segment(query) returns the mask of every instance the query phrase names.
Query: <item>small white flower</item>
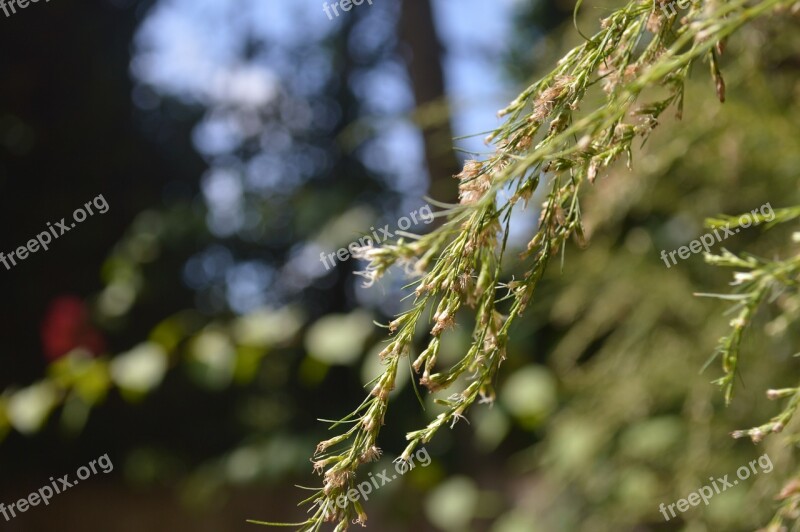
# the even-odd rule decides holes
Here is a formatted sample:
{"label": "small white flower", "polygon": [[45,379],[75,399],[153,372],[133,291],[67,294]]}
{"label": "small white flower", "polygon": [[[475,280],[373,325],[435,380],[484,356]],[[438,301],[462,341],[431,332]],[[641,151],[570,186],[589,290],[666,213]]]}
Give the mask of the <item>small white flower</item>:
{"label": "small white flower", "polygon": [[734,272],[734,282],[731,283],[731,285],[740,285],[746,282],[753,280],[755,276],[752,272]]}
{"label": "small white flower", "polygon": [[382,249],[371,245],[367,245],[365,246],[354,246],[352,252],[352,257],[357,259],[361,259],[370,262],[374,261],[381,253]]}
{"label": "small white flower", "polygon": [[742,329],[744,328],[746,324],[745,320],[741,317],[738,317],[730,321],[730,326],[734,328]]}

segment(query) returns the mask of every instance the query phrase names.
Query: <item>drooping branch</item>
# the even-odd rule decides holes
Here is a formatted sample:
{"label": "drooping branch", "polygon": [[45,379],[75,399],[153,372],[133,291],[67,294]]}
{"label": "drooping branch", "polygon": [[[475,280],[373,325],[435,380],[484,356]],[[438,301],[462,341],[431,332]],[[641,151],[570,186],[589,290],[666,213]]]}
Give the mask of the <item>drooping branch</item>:
{"label": "drooping branch", "polygon": [[[440,428],[456,423],[476,400],[490,401],[495,397],[490,384],[504,359],[510,327],[534,298],[535,289],[552,258],[556,258],[571,236],[583,240],[579,194],[584,183],[593,181],[623,154],[631,165],[633,140],[645,140],[658,124],[661,113],[674,106],[680,116],[685,80],[693,63],[705,58],[715,61],[722,42],[743,25],[780,7],[789,7],[795,0],[767,0],[753,4],[743,0],[720,4],[709,2],[692,6],[684,19],[664,15],[655,3],[637,0],[612,13],[594,36],[565,55],[553,71],[521,93],[501,114],[507,121],[486,139],[496,147],[495,154],[483,161],[468,161],[459,175],[460,202],[440,212],[449,220],[429,234],[378,248],[360,249],[359,256],[369,262],[364,275],[370,284],[396,264],[421,276],[415,283],[415,303],[389,325],[392,339],[381,354],[385,371],[373,381],[371,394],[356,410],[336,424],[353,423],[347,431],[319,445],[313,467],[324,476],[323,487],[304,502],[312,505],[313,516],[297,526],[304,531],[320,530],[324,522],[336,523],[336,530],[346,530],[351,520],[364,525],[367,516],[359,503],[335,504],[355,484],[358,467],[379,453],[378,438],[401,358],[412,353],[414,332],[420,327],[430,327],[428,344],[411,365],[420,374],[419,383],[432,392],[451,389],[462,375],[469,375],[468,383],[441,402],[447,408],[424,428],[407,433],[408,446],[399,459],[407,459],[417,446],[430,440]],[[503,284],[502,267],[511,209],[521,200],[525,205],[543,181],[549,190],[537,228],[520,260],[527,272],[522,279]],[[472,346],[451,368],[436,370],[440,338],[454,323],[456,311],[469,308],[476,318]],[[586,103],[588,94],[601,88],[605,93],[600,104],[581,115],[579,106]],[[655,101],[638,103],[649,88],[665,86],[669,94]],[[718,68],[712,70],[719,98],[724,100],[724,83]],[[498,309],[498,303],[510,299],[507,316]],[[433,309],[432,322],[423,321],[426,309]]]}

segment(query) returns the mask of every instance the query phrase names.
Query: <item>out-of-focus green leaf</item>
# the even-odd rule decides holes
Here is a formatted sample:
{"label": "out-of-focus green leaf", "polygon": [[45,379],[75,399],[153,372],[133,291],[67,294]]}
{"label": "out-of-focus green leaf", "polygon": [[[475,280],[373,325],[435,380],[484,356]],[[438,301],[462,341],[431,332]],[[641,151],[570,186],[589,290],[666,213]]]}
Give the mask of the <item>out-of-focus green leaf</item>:
{"label": "out-of-focus green leaf", "polygon": [[189,348],[190,360],[189,368],[190,374],[208,388],[221,389],[231,384],[237,362],[236,349],[228,335],[220,330],[206,330],[192,340]]}
{"label": "out-of-focus green leaf", "polygon": [[357,310],[350,314],[338,314],[325,316],[314,323],[309,329],[305,338],[305,346],[310,356],[321,362],[331,365],[348,365],[354,363],[363,352],[365,340],[374,332],[373,316],[364,310]]}
{"label": "out-of-focus green leaf", "polygon": [[110,372],[112,380],[116,384],[127,399],[136,400],[160,384],[168,368],[167,352],[159,345],[151,342],[145,342],[135,347],[131,350],[114,358],[110,363]]}
{"label": "out-of-focus green leaf", "polygon": [[53,384],[47,381],[43,381],[13,393],[8,401],[8,416],[10,423],[15,429],[24,434],[30,434],[38,431],[47,419],[57,400],[57,390]]}
{"label": "out-of-focus green leaf", "polygon": [[474,481],[467,477],[452,477],[441,484],[432,491],[425,501],[426,515],[431,522],[443,530],[452,531],[461,531],[469,529],[469,524],[475,515],[475,512],[479,498],[479,493]]}
{"label": "out-of-focus green leaf", "polygon": [[557,405],[557,392],[555,379],[547,369],[537,366],[528,366],[513,373],[501,388],[499,396],[501,402],[523,427],[533,428],[542,423]]}
{"label": "out-of-focus green leaf", "polygon": [[283,344],[297,334],[303,324],[303,316],[297,308],[287,307],[279,310],[270,310],[262,309],[237,318],[232,325],[232,334],[237,343],[258,347],[265,347]]}

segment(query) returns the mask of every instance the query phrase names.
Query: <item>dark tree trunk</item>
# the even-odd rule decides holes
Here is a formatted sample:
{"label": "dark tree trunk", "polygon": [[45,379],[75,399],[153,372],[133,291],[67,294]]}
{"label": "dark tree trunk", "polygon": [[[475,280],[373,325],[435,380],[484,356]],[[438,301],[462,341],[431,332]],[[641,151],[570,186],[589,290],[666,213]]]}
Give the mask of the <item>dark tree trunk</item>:
{"label": "dark tree trunk", "polygon": [[[417,106],[422,107],[438,102],[446,108],[444,78],[442,63],[443,50],[435,25],[430,0],[406,0],[402,2],[399,33],[401,40],[406,46],[404,55],[412,84]],[[440,201],[456,202],[457,198],[457,181],[451,177],[460,171],[459,165],[453,149],[453,135],[449,119],[450,113],[446,112],[447,118],[424,128],[425,157],[430,177],[429,195]]]}

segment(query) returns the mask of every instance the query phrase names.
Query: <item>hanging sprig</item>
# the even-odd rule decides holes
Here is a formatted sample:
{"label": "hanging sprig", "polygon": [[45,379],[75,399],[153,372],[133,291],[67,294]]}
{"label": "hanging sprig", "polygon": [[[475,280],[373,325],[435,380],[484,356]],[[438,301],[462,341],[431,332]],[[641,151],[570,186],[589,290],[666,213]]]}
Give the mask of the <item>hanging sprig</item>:
{"label": "hanging sprig", "polygon": [[[306,521],[293,525],[304,531],[319,531],[325,522],[336,523],[335,531],[346,530],[351,522],[364,525],[367,517],[358,501],[338,507],[334,501],[354,485],[359,467],[378,453],[377,441],[400,362],[412,352],[414,332],[424,328],[429,331],[427,346],[409,361],[421,385],[433,393],[461,386],[440,402],[446,408],[424,428],[406,433],[408,443],[400,459],[408,459],[418,446],[431,440],[442,427],[453,427],[476,401],[489,403],[495,398],[492,384],[504,359],[511,326],[533,300],[535,290],[550,261],[562,252],[570,236],[584,243],[579,196],[583,184],[593,182],[622,155],[631,166],[633,141],[646,139],[658,124],[660,114],[673,105],[681,114],[684,82],[693,63],[709,57],[713,50],[741,26],[777,8],[791,6],[796,0],[701,2],[692,6],[684,19],[665,16],[654,1],[634,0],[601,21],[601,30],[563,57],[553,71],[521,93],[509,106],[497,113],[507,121],[486,138],[496,147],[493,155],[482,161],[468,160],[458,178],[460,202],[438,213],[448,220],[430,234],[378,248],[362,248],[357,255],[369,262],[362,274],[371,285],[395,265],[403,265],[407,272],[420,276],[413,284],[413,306],[389,325],[392,338],[381,354],[385,372],[370,384],[370,394],[358,408],[330,428],[350,425],[348,430],[318,445],[313,468],[323,476],[323,486],[305,501],[313,515]],[[526,274],[520,279],[504,284],[501,274],[511,210],[520,200],[526,204],[543,181],[549,189],[537,228],[521,258]],[[448,368],[440,368],[437,360],[441,339],[453,327],[458,312],[473,312],[475,320],[471,346],[460,360]],[[579,115],[579,109],[595,86],[604,90],[602,103]],[[637,103],[650,87],[665,87],[668,94],[655,101]],[[729,369],[734,372],[738,355],[728,357]],[[506,314],[497,307],[500,302],[511,300]],[[511,191],[507,200],[497,197],[500,190]]]}
{"label": "hanging sprig", "polygon": [[721,357],[724,376],[714,382],[723,388],[728,404],[732,400],[734,383],[739,363],[742,342],[745,330],[751,326],[755,314],[765,300],[774,299],[785,290],[796,290],[800,281],[800,255],[783,261],[769,261],[750,256],[740,257],[724,249],[720,255],[706,254],[706,261],[712,265],[737,269],[732,284],[735,288],[733,294],[695,294],[699,296],[712,297],[734,302],[730,312],[736,316],[730,322],[731,329],[729,333],[720,338],[714,355]]}

